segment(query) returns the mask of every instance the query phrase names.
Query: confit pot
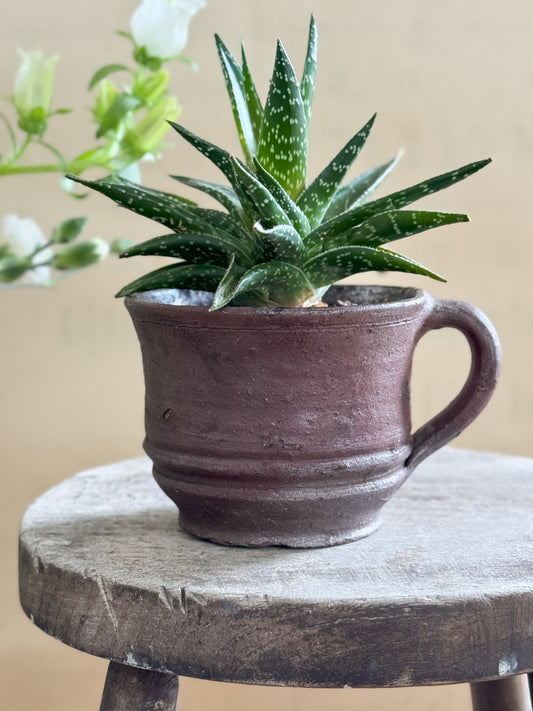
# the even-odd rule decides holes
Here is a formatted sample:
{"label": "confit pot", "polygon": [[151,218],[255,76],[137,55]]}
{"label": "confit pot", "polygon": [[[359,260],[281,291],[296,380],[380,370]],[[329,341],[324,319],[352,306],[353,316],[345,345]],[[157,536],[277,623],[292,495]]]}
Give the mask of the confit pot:
{"label": "confit pot", "polygon": [[[157,302],[183,299],[183,292],[146,292],[125,299],[141,344],[146,391],[144,448],[153,463],[153,474],[159,486],[178,505],[180,526],[192,535],[226,545],[316,547],[345,543],[369,535],[379,526],[382,507],[423,459],[458,435],[485,407],[497,382],[500,357],[498,338],[489,320],[477,308],[462,302],[435,299],[426,292],[408,287],[332,287],[324,298],[329,308],[273,308],[229,307],[210,313],[203,292],[187,292],[186,305]],[[412,435],[411,430],[410,383],[414,346],[425,332],[444,327],[456,328],[465,335],[471,350],[471,369],[463,389],[446,408]]]}

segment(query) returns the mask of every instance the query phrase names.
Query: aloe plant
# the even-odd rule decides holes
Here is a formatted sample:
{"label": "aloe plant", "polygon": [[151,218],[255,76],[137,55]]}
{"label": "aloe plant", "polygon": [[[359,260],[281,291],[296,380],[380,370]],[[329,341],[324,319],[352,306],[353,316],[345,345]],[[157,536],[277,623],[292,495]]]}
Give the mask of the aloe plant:
{"label": "aloe plant", "polygon": [[219,202],[223,210],[206,209],[182,197],[149,189],[121,180],[93,182],[71,177],[115,200],[118,204],[164,225],[172,232],[127,249],[121,256],[158,255],[180,259],[127,284],[116,296],[160,288],[188,288],[214,292],[213,310],[231,303],[238,305],[301,306],[317,303],[332,283],[357,272],[387,270],[409,272],[444,281],[438,274],[383,245],[440,226],[469,220],[465,214],[403,209],[419,199],[450,186],[483,168],[491,159],[475,162],[380,198],[369,201],[375,190],[396,165],[397,157],[344,183],[345,177],[366,142],[374,121],[374,115],[348,142],[314,180],[307,181],[308,137],[316,70],[317,36],[315,21],[311,18],[303,75],[299,81],[280,40],[277,45],[274,67],[266,102],[261,102],[249,69],[243,45],[240,64],[217,35],[216,45],[244,157],[243,161],[173,122],[174,129],[221,170],[229,184],[212,183],[181,176],[172,176],[181,183],[200,190]]}

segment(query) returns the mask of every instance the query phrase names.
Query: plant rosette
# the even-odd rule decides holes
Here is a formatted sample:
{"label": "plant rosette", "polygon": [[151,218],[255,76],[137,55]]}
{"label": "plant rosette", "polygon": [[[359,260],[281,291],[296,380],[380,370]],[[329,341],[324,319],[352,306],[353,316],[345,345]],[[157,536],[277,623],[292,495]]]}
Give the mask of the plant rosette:
{"label": "plant rosette", "polygon": [[[361,538],[378,528],[382,507],[419,462],[461,432],[486,406],[497,381],[500,355],[497,335],[487,318],[470,304],[434,299],[424,291],[394,287],[331,287],[340,279],[364,271],[403,271],[444,281],[438,274],[384,245],[440,226],[467,221],[465,214],[405,209],[417,200],[452,185],[483,168],[490,160],[478,161],[380,198],[371,199],[375,190],[394,167],[398,157],[344,183],[344,179],[366,141],[374,121],[373,116],[312,182],[307,181],[307,143],[316,68],[317,32],[312,18],[301,81],[279,41],[268,95],[263,105],[251,76],[244,49],[240,64],[217,36],[217,48],[245,160],[241,160],[175,123],[174,129],[221,170],[229,184],[219,184],[176,175],[177,181],[202,191],[220,203],[224,210],[206,209],[185,198],[135,185],[122,179],[92,182],[71,176],[129,209],[168,227],[170,233],[127,249],[122,256],[159,255],[180,260],[141,277],[121,289],[141,343],[146,386],[146,451],[153,461],[155,479],[179,507],[181,527],[197,536],[225,544],[248,545],[327,546]],[[412,360],[416,343],[426,331],[443,327],[456,328],[466,336],[472,352],[472,369],[460,394],[437,416],[412,435],[409,394]],[[308,308],[326,301],[328,308]]]}

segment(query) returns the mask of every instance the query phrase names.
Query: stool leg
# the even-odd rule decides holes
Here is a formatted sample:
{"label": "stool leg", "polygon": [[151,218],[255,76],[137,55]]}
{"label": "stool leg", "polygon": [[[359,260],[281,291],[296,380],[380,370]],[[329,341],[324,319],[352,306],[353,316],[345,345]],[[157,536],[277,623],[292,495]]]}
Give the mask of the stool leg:
{"label": "stool leg", "polygon": [[470,683],[474,711],[533,711],[527,673],[515,676],[507,677],[491,681]]}
{"label": "stool leg", "polygon": [[129,666],[114,662],[110,662],[105,682],[100,711],[154,711],[175,711],[178,689],[178,677],[173,675]]}

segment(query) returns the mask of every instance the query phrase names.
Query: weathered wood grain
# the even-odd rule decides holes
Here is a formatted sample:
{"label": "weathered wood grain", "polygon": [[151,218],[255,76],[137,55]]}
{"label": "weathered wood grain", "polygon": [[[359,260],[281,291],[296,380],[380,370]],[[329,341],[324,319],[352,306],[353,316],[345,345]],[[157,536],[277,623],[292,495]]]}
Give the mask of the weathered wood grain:
{"label": "weathered wood grain", "polygon": [[531,697],[528,682],[527,675],[521,675],[497,680],[471,684],[471,690],[473,705],[473,711],[532,711]]}
{"label": "weathered wood grain", "polygon": [[385,509],[383,527],[369,538],[338,547],[312,550],[226,548],[190,537],[177,527],[177,510],[152,481],[147,459],[134,460],[84,472],[49,491],[30,507],[22,523],[20,581],[22,606],[37,626],[71,646],[127,665],[201,678],[250,683],[334,687],[403,686],[494,679],[533,670],[533,460],[448,449],[425,461]]}
{"label": "weathered wood grain", "polygon": [[108,669],[105,683],[100,711],[175,711],[179,682],[176,676],[111,662]]}

